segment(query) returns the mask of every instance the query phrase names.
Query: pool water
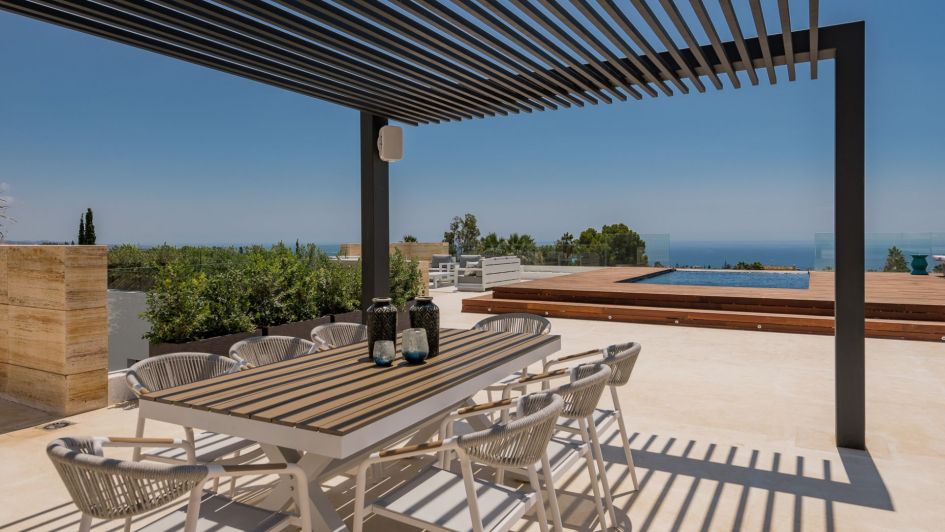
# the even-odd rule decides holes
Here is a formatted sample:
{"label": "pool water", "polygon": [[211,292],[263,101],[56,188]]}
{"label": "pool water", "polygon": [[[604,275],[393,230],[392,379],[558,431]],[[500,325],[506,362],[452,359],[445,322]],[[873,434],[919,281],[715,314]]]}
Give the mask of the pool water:
{"label": "pool water", "polygon": [[633,278],[622,281],[644,284],[714,286],[768,288],[809,289],[809,272],[735,271],[689,270],[673,270],[644,278]]}

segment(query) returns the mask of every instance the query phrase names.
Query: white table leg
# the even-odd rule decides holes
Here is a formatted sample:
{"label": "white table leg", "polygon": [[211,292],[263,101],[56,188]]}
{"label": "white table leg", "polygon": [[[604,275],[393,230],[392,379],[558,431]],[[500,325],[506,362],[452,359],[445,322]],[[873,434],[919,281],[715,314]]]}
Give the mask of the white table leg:
{"label": "white table leg", "polygon": [[[301,456],[295,451],[268,445],[262,445],[263,449],[270,461],[296,463],[305,470],[309,480],[309,502],[312,516],[313,530],[320,532],[341,532],[349,530],[321,487],[320,479],[324,471],[334,464],[335,460],[311,453],[307,453]],[[286,479],[280,480],[272,492],[258,506],[271,510],[282,510],[293,497],[291,480]]]}

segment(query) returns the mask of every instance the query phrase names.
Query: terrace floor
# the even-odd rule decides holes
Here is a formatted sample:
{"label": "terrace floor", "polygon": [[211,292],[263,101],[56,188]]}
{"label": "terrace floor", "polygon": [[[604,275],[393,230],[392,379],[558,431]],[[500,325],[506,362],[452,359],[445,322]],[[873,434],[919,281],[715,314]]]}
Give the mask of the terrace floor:
{"label": "terrace floor", "polygon": [[[529,312],[554,317],[565,318],[711,327],[833,335],[834,273],[812,271],[807,289],[647,284],[627,281],[669,271],[665,268],[629,267],[612,267],[496,287],[491,294],[464,300],[463,309],[469,312]],[[902,273],[868,272],[866,276],[866,330],[869,337],[935,341],[945,339],[945,280],[942,275],[914,276]]]}
{"label": "terrace floor", "polygon": [[[839,451],[833,446],[833,338],[824,336],[714,329],[551,318],[554,333],[563,335],[563,354],[631,339],[644,344],[631,384],[622,391],[642,490],[631,494],[619,442],[605,434],[605,452],[612,461],[609,470],[622,530],[940,530],[945,518],[945,492],[940,487],[945,474],[945,344],[881,339],[867,339],[867,424],[869,452]],[[78,517],[43,450],[48,439],[67,434],[129,435],[133,432],[136,410],[133,405],[95,411],[70,418],[76,425],[50,432],[35,427],[4,432],[0,441],[0,531],[75,530]],[[567,528],[588,531],[596,521],[585,476],[578,470],[562,487],[568,494],[561,497]],[[445,327],[468,327],[483,316],[460,311],[463,295],[444,289],[433,292]],[[354,488],[348,476],[332,480],[332,496],[344,516],[350,514]],[[384,486],[396,484],[417,467],[416,462],[388,468]],[[239,489],[241,496],[252,500],[266,489],[265,478]],[[370,519],[366,530],[399,530],[388,521]],[[154,423],[152,435],[179,435],[179,428]],[[538,530],[536,522],[526,517],[516,529]],[[94,530],[120,529],[119,522],[106,527],[98,522]]]}

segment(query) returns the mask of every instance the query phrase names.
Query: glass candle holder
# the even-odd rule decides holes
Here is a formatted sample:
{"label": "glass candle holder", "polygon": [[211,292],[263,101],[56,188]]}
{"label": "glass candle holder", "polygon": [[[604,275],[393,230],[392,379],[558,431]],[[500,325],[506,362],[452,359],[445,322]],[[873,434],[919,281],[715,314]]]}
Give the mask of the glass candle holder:
{"label": "glass candle holder", "polygon": [[387,340],[379,340],[373,343],[373,359],[376,365],[384,367],[391,366],[396,356],[395,346],[393,341]]}
{"label": "glass candle holder", "polygon": [[421,328],[413,328],[404,330],[402,341],[402,350],[404,359],[409,363],[414,364],[419,364],[423,362],[429,354],[429,347],[426,330]]}

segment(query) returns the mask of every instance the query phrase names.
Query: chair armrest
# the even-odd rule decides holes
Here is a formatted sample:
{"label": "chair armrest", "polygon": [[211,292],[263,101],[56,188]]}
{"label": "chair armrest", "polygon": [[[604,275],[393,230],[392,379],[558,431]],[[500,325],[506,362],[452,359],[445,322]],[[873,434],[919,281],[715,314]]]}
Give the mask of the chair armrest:
{"label": "chair armrest", "polygon": [[140,381],[134,371],[128,371],[125,375],[126,382],[132,390],[136,397],[140,397],[145,394],[150,393],[150,392]]}
{"label": "chair armrest", "polygon": [[590,357],[596,355],[601,355],[601,349],[595,349],[569,355],[548,361],[544,365],[543,370],[547,371],[552,367],[559,364],[568,363],[577,360]]}
{"label": "chair armrest", "polygon": [[543,382],[563,377],[569,375],[569,368],[561,368],[559,369],[550,371],[545,373],[523,377],[513,382],[506,384],[503,389],[502,396],[506,400],[510,395],[512,390],[516,388],[526,388],[528,384]]}
{"label": "chair armrest", "polygon": [[359,472],[365,470],[372,464],[426,454],[456,448],[455,442],[456,438],[449,438],[447,439],[407,446],[400,448],[387,450],[373,453],[359,465]]}
{"label": "chair armrest", "polygon": [[185,448],[191,446],[189,442],[178,438],[140,437],[125,437],[114,436],[110,437],[98,437],[94,438],[103,446],[108,447],[178,447]]}
{"label": "chair armrest", "polygon": [[248,362],[242,357],[236,353],[229,353],[229,357],[239,363],[239,370],[250,369],[256,366]]}
{"label": "chair armrest", "polygon": [[122,437],[114,436],[112,437],[94,437],[95,446],[100,449],[105,447],[128,448],[180,448],[186,450],[189,463],[196,463],[195,447],[189,441],[177,438],[137,437]]}
{"label": "chair armrest", "polygon": [[493,402],[480,404],[461,408],[454,412],[446,415],[441,422],[439,432],[439,437],[442,442],[452,436],[451,431],[452,423],[457,420],[498,410],[508,410],[514,406],[515,401],[506,397],[505,399]]}

